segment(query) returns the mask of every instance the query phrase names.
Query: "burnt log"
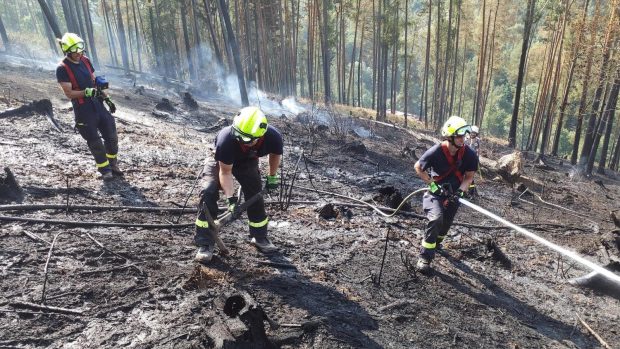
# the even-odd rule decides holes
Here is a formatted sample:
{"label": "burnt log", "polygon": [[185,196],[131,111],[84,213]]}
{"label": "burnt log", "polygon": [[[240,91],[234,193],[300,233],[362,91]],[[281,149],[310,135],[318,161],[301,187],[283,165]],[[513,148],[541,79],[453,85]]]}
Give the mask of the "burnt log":
{"label": "burnt log", "polygon": [[13,117],[18,116],[27,117],[35,114],[42,115],[52,115],[53,113],[52,102],[48,99],[41,99],[43,100],[34,101],[28,104],[23,105],[19,107],[5,111],[0,113],[0,118]]}

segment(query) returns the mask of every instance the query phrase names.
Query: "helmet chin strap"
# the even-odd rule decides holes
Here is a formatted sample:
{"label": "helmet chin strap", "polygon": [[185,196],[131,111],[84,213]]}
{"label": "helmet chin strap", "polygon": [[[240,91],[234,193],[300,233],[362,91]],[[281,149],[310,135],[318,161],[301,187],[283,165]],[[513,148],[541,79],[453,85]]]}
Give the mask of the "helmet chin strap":
{"label": "helmet chin strap", "polygon": [[455,142],[455,137],[454,135],[449,137],[448,141],[458,149],[460,149],[465,144],[458,146]]}

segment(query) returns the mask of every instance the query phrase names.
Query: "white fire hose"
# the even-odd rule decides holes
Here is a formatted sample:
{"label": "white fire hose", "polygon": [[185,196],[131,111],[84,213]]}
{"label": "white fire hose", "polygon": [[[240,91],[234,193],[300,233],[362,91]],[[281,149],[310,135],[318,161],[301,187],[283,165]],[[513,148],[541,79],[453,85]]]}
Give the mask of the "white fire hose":
{"label": "white fire hose", "polygon": [[568,250],[545,239],[525,229],[510,222],[487,210],[462,198],[458,200],[463,204],[497,221],[504,225],[509,227],[542,244],[552,249],[573,260],[606,277],[620,285],[620,276],[584,258],[572,251]]}

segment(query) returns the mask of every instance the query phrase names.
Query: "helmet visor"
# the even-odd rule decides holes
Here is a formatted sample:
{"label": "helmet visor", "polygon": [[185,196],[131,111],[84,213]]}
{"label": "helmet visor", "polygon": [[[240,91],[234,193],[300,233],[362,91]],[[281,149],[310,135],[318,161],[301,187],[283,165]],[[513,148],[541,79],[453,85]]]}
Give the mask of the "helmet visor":
{"label": "helmet visor", "polygon": [[68,53],[80,53],[84,51],[85,47],[85,46],[84,42],[79,42],[69,47],[67,50]]}
{"label": "helmet visor", "polygon": [[454,133],[455,136],[465,136],[466,134],[471,132],[471,127],[470,125],[466,125],[456,130]]}

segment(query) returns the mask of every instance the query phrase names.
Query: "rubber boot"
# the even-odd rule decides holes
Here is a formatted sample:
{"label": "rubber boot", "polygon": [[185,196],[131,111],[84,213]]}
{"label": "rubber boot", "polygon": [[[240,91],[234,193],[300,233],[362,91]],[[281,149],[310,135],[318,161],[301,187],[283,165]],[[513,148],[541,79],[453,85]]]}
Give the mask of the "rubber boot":
{"label": "rubber boot", "polygon": [[122,177],[124,176],[123,172],[119,169],[118,164],[118,159],[114,158],[110,158],[109,161],[111,170],[113,175],[118,177]]}

